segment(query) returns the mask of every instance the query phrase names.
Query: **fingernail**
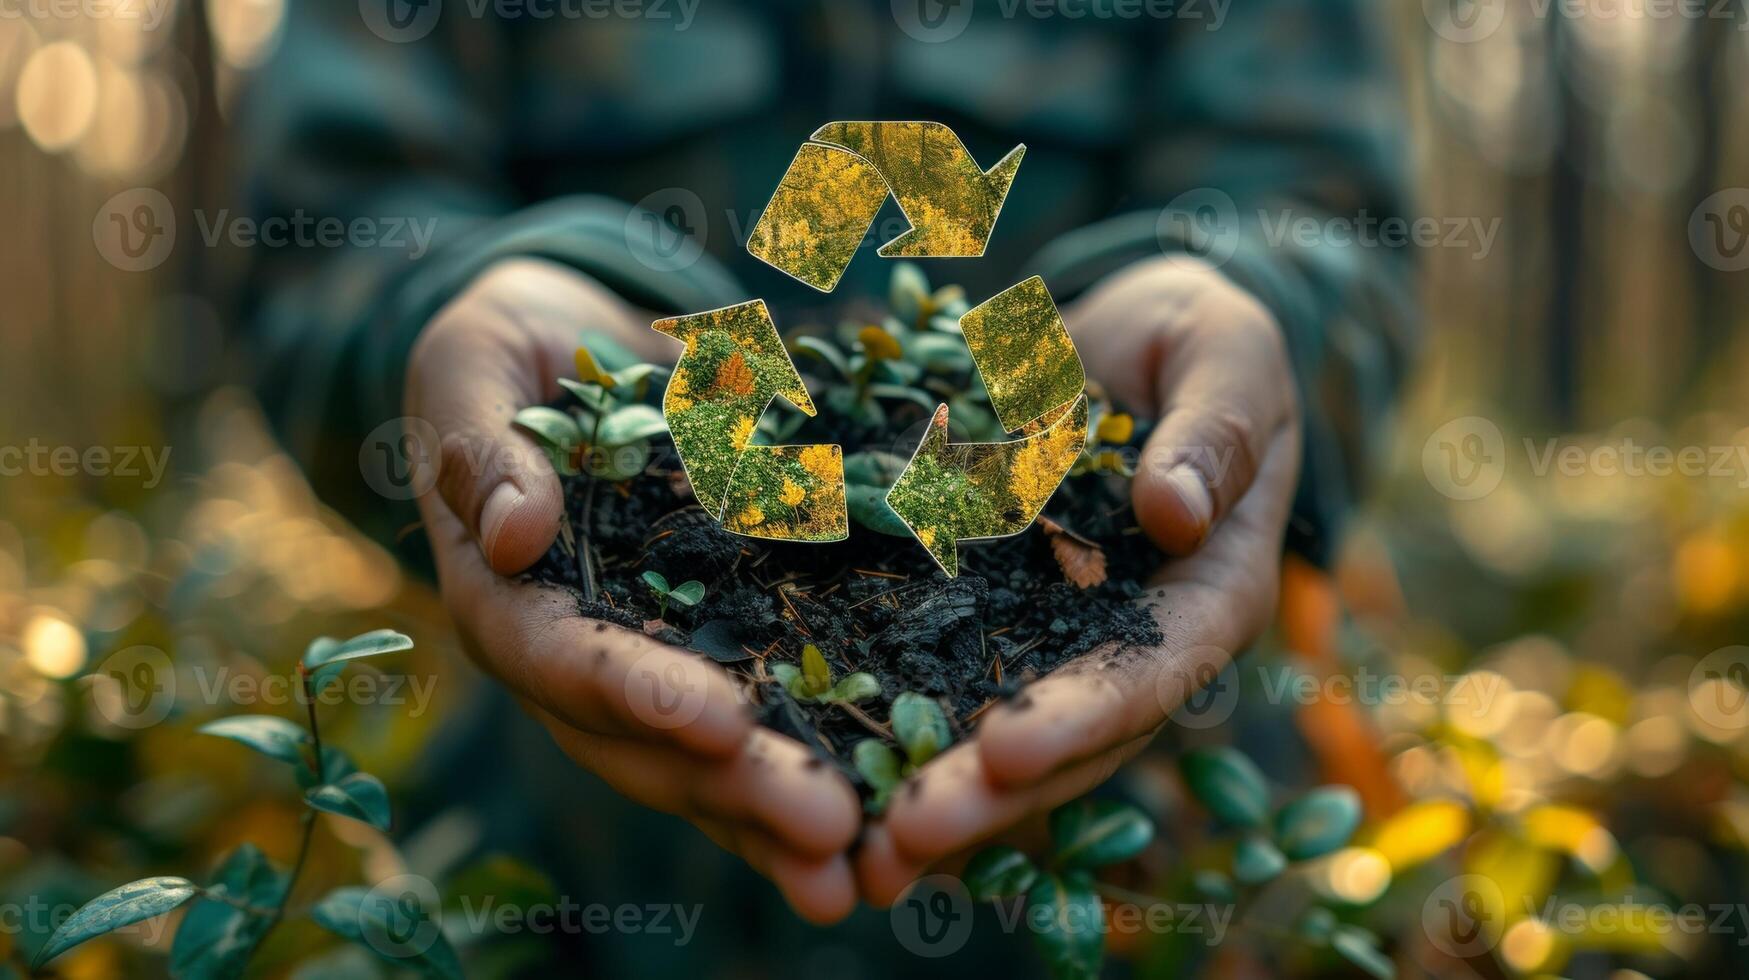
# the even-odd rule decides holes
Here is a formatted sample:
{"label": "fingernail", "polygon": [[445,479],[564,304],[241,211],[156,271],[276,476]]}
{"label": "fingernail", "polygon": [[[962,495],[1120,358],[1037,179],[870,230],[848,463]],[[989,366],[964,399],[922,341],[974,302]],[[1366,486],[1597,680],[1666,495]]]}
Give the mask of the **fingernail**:
{"label": "fingernail", "polygon": [[482,551],[490,563],[498,539],[506,522],[526,498],[512,483],[506,482],[495,488],[488,498],[482,510],[480,522]]}
{"label": "fingernail", "polygon": [[1190,464],[1180,464],[1168,472],[1167,480],[1174,488],[1185,508],[1199,527],[1206,528],[1211,523],[1213,515],[1213,503],[1212,498],[1199,473]]}

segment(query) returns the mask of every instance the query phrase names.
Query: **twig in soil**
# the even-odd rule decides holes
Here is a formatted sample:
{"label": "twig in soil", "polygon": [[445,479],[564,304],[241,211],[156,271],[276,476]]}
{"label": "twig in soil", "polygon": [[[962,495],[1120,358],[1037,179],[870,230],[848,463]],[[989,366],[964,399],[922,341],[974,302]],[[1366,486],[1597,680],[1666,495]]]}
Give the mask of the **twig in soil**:
{"label": "twig in soil", "polygon": [[871,731],[887,739],[894,739],[894,735],[890,727],[876,721],[860,708],[847,701],[836,702],[848,714]]}
{"label": "twig in soil", "polygon": [[968,714],[962,721],[962,726],[969,728],[980,716],[997,703],[999,699],[995,698],[991,698],[982,705]]}
{"label": "twig in soil", "polygon": [[809,628],[806,620],[788,597],[789,590],[780,586],[777,591],[785,606],[796,619],[800,630],[806,636],[812,637],[813,633]]}
{"label": "twig in soil", "polygon": [[[580,569],[586,601],[597,601],[599,590],[594,571],[592,535],[592,512],[596,486],[594,466],[590,465],[587,469],[583,491],[584,497],[578,550]],[[603,412],[596,412],[591,432],[590,449],[591,455],[599,444],[599,429]]]}
{"label": "twig in soil", "polygon": [[870,602],[889,596],[896,595],[917,587],[929,584],[927,581],[911,582],[911,583],[870,596],[851,604],[848,608],[853,609],[858,608]]}
{"label": "twig in soil", "polygon": [[858,568],[854,568],[851,570],[863,576],[900,580],[905,580],[909,577],[901,574]]}

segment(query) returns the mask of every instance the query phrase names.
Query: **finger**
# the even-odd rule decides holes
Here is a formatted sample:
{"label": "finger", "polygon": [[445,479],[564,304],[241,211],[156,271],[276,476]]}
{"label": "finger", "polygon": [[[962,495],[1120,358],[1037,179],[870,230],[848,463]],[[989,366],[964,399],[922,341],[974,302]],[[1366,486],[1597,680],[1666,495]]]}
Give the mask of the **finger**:
{"label": "finger", "polygon": [[1278,433],[1267,452],[1255,492],[1246,496],[1207,547],[1194,556],[1167,566],[1147,602],[1162,632],[1162,644],[1151,650],[1100,648],[1030,686],[1012,702],[990,710],[979,724],[975,740],[991,781],[1000,786],[1021,786],[1114,745],[1154,734],[1187,695],[1257,637],[1274,606],[1282,537],[1292,499],[1292,474],[1297,471],[1298,443],[1291,427]]}
{"label": "finger", "polygon": [[453,323],[439,321],[422,337],[410,360],[408,412],[429,422],[440,436],[436,493],[465,526],[492,569],[506,575],[524,570],[547,552],[558,533],[563,504],[561,484],[542,448],[512,424],[517,410],[541,402],[545,381],[560,372],[559,351],[502,323]]}
{"label": "finger", "polygon": [[468,650],[477,662],[511,689],[576,728],[599,734],[630,736],[665,742],[706,756],[725,757],[738,750],[754,726],[737,684],[719,667],[695,655],[610,624],[578,618],[574,596],[558,589],[509,580],[489,570],[458,519],[439,503],[424,510],[445,603],[457,619]]}
{"label": "finger", "polygon": [[[940,873],[962,876],[966,865],[989,841],[928,863],[916,861],[900,853],[884,823],[873,823],[864,831],[854,858],[859,887],[864,900],[879,908],[891,907],[918,879],[928,874]],[[1039,853],[1049,839],[1046,813],[1034,813],[1017,825],[999,833],[1000,842],[1030,853]]]}
{"label": "finger", "polygon": [[979,751],[974,744],[961,744],[930,763],[890,802],[885,821],[896,852],[907,861],[926,866],[996,836],[1028,817],[1080,796],[1106,781],[1122,764],[1147,744],[1147,737],[1117,747],[1026,787],[1002,788],[989,781]]}
{"label": "finger", "polygon": [[1188,333],[1160,358],[1156,386],[1162,419],[1144,446],[1132,493],[1138,521],[1151,538],[1170,555],[1187,555],[1198,549],[1217,523],[1231,512],[1253,483],[1272,439],[1289,425],[1295,410],[1292,378],[1287,376],[1281,338],[1271,321],[1258,326],[1233,325],[1233,329],[1205,329]]}
{"label": "finger", "polygon": [[792,853],[780,842],[751,827],[706,819],[698,822],[700,829],[720,846],[740,856],[755,870],[773,882],[799,916],[814,925],[830,925],[842,920],[854,911],[858,894],[856,879],[849,859],[843,852],[821,859],[804,858]]}
{"label": "finger", "polygon": [[568,755],[623,795],[643,805],[692,820],[750,823],[804,857],[821,858],[847,851],[861,823],[857,796],[846,780],[791,739],[763,730],[756,731],[739,753],[727,759],[702,760],[667,747],[632,740],[597,736],[572,728],[537,707],[533,711]]}
{"label": "finger", "polygon": [[854,856],[856,877],[862,898],[875,908],[891,907],[909,886],[925,873],[928,865],[900,854],[885,823],[873,823],[865,829]]}

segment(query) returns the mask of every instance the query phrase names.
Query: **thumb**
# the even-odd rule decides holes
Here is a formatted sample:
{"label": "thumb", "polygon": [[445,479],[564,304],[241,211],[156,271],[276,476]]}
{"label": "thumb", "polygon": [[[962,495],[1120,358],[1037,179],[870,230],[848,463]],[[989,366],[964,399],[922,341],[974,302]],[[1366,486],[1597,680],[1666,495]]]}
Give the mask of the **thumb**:
{"label": "thumb", "polygon": [[1273,425],[1260,424],[1247,410],[1209,406],[1187,406],[1169,409],[1145,445],[1132,492],[1138,521],[1151,539],[1167,553],[1180,556],[1195,552],[1220,518],[1228,513],[1254,481],[1262,449]]}
{"label": "thumb", "polygon": [[437,487],[444,501],[469,529],[491,568],[501,574],[513,574],[528,568],[545,554],[557,536],[562,512],[562,492],[559,480],[543,450],[510,424],[481,419],[443,434],[441,446],[441,471]]}
{"label": "thumb", "polygon": [[434,324],[413,354],[408,393],[409,414],[426,418],[438,433],[436,494],[474,538],[491,568],[502,575],[521,572],[543,556],[557,536],[563,508],[562,486],[544,450],[513,424],[516,411],[539,400],[551,359],[520,338],[502,336],[490,327]]}

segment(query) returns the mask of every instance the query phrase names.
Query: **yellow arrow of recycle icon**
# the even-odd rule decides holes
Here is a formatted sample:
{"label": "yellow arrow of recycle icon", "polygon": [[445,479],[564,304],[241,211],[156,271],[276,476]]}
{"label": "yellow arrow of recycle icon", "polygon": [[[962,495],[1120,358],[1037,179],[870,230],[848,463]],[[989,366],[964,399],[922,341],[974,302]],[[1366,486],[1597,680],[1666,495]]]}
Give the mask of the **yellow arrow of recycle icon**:
{"label": "yellow arrow of recycle icon", "polygon": [[[884,499],[948,575],[958,575],[957,541],[1017,535],[1034,521],[1084,448],[1089,424],[1084,369],[1044,280],[1034,276],[966,312],[958,324],[1003,430],[1021,437],[1006,443],[952,444],[948,437],[948,407],[940,404],[913,457]],[[687,344],[665,391],[663,411],[683,466],[701,505],[732,533],[771,539],[828,542],[847,538],[849,525],[842,447],[835,445],[764,446],[751,443],[758,420],[780,395],[809,416],[816,411],[762,299],[721,309],[661,320],[652,328]],[[849,123],[825,125],[803,146],[749,240],[749,252],[817,289],[829,290],[838,282],[890,189],[914,226],[879,251],[882,256],[981,256],[1025,149],[1018,147],[987,172],[980,170],[952,131],[939,123]]]}

